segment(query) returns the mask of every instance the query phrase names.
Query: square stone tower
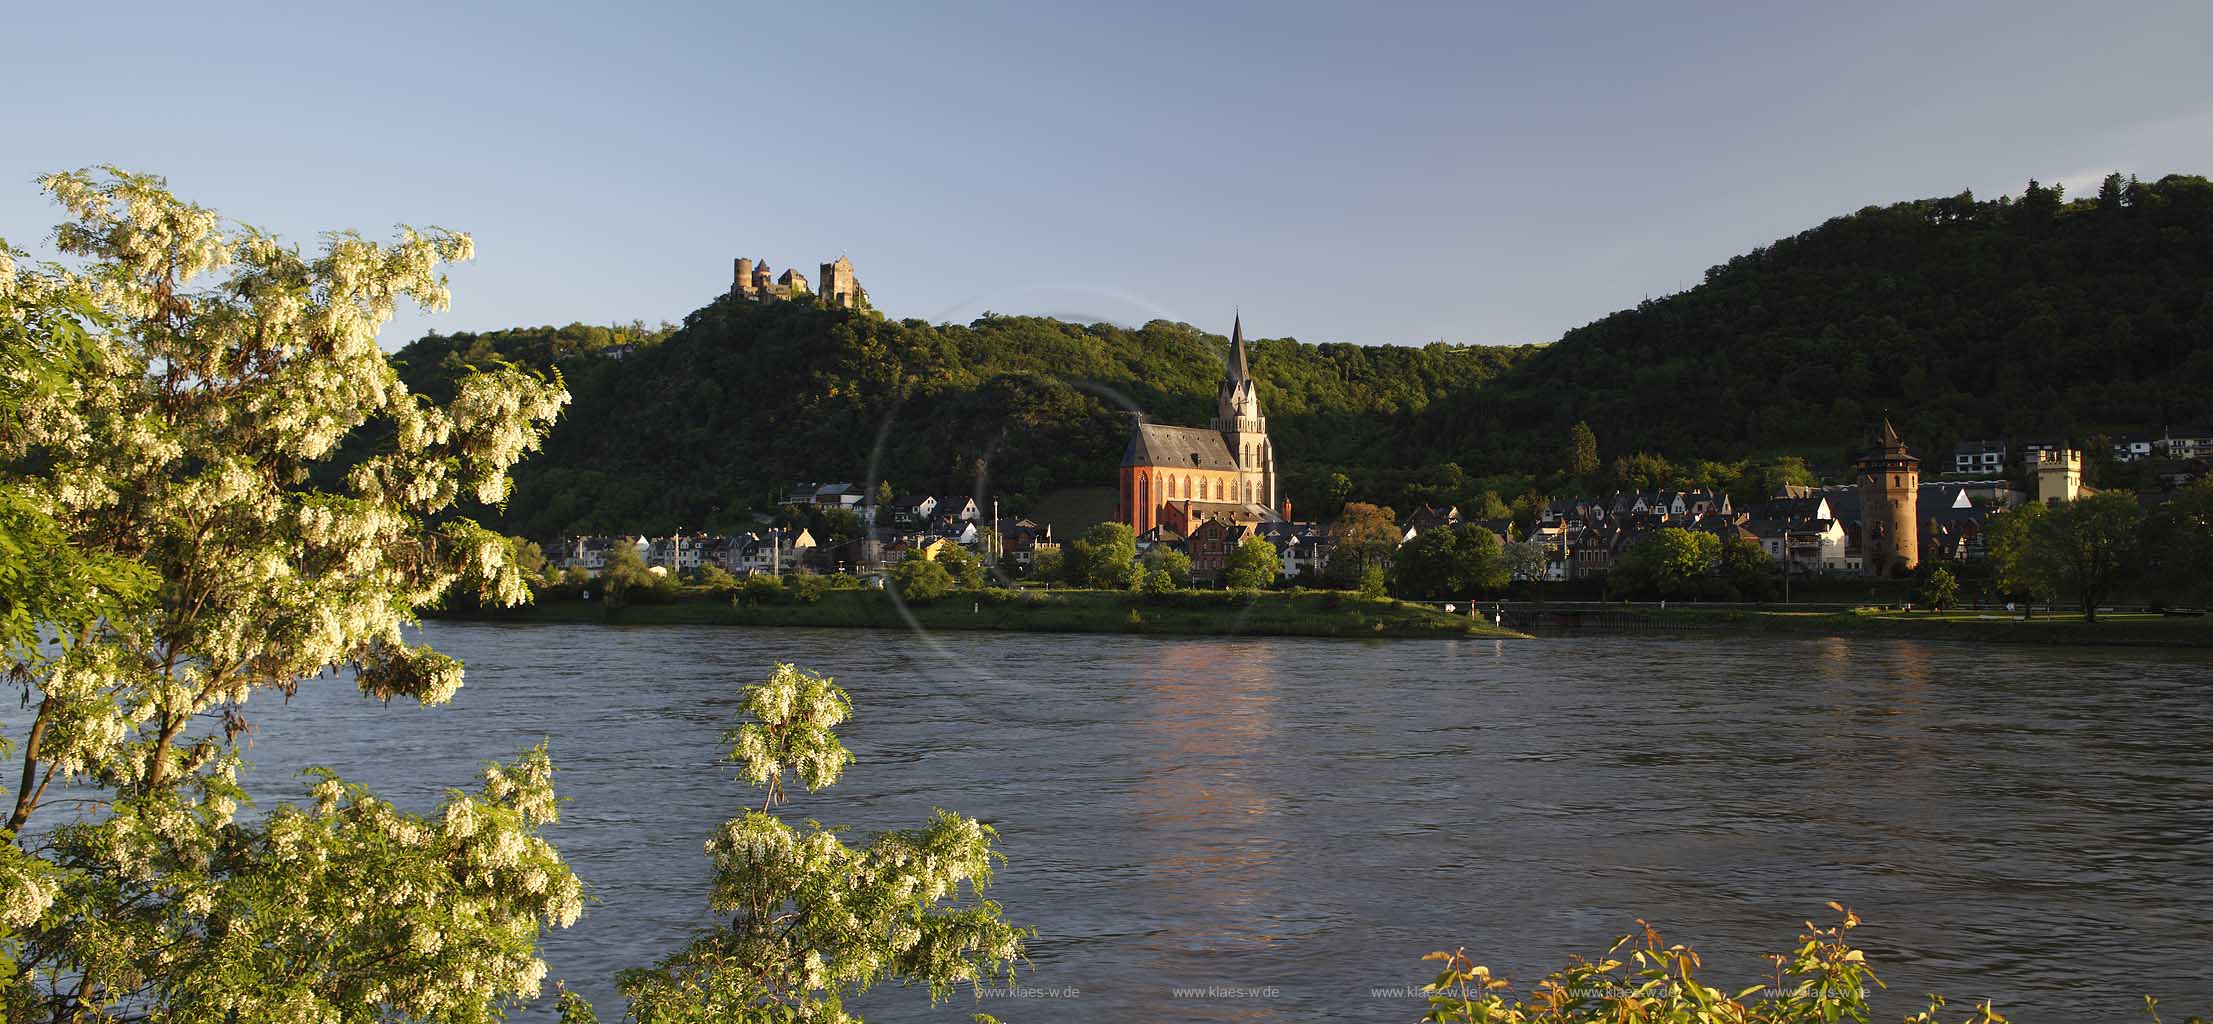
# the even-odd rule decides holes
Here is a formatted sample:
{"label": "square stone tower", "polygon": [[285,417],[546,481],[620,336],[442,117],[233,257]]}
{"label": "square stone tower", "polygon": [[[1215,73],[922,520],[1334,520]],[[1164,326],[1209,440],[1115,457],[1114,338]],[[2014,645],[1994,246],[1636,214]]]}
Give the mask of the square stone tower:
{"label": "square stone tower", "polygon": [[825,304],[843,308],[860,308],[866,305],[865,291],[860,287],[852,265],[847,257],[841,254],[835,262],[820,264],[820,294]]}
{"label": "square stone tower", "polygon": [[2036,468],[2038,485],[2037,500],[2041,503],[2048,505],[2074,501],[2081,496],[2082,453],[2069,447],[2056,452],[2048,453],[2038,460]]}

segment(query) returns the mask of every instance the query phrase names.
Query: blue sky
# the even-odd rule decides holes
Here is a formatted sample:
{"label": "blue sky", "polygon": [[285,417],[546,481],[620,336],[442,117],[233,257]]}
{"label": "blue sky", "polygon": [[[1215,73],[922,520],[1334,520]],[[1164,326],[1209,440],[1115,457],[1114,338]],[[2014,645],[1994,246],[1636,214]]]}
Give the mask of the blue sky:
{"label": "blue sky", "polygon": [[57,217],[30,181],[41,171],[108,162],[167,175],[180,194],[303,241],[325,228],[436,224],[472,231],[480,257],[454,272],[455,308],[433,319],[408,314],[385,337],[541,323],[677,320],[725,288],[735,255],[804,270],[847,252],[879,307],[894,316],[964,321],[987,309],[1136,323],[1159,315],[1222,331],[1239,306],[1252,333],[1323,342],[1541,342],[1613,310],[1689,286],[1714,262],[1867,204],[1960,191],[2017,191],[2031,176],[2080,188],[2105,173],[2213,173],[2213,4],[1558,4],[1505,6],[537,4],[17,5],[0,36],[11,96],[0,112],[0,237],[36,251]]}

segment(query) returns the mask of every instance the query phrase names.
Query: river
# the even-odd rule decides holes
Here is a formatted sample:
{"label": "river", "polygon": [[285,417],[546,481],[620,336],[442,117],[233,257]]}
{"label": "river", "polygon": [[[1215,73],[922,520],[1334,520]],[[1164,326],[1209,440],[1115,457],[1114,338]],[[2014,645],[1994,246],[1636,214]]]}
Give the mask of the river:
{"label": "river", "polygon": [[[1219,639],[432,623],[428,639],[468,663],[467,685],[449,708],[366,703],[345,684],[318,681],[285,708],[257,702],[254,791],[277,796],[290,769],[319,762],[418,809],[449,785],[474,786],[474,766],[549,737],[567,807],[553,835],[598,902],[546,945],[553,972],[619,1018],[609,975],[675,948],[706,917],[704,836],[756,796],[718,759],[739,686],[781,659],[834,674],[856,703],[845,740],[858,759],[835,789],[796,796],[790,811],[866,830],[920,824],[937,805],[993,822],[1009,859],[993,892],[1012,920],[1036,927],[1023,998],[985,1000],[980,1009],[1010,1021],[1414,1021],[1422,1003],[1387,990],[1427,980],[1422,953],[1462,946],[1511,980],[1530,981],[1574,952],[1597,953],[1641,918],[1707,954],[1708,980],[1734,990],[1763,980],[1761,953],[1780,950],[1834,898],[1867,919],[1857,935],[1886,983],[1877,1020],[1918,1009],[1921,992],[1997,1003],[2018,1020],[2142,1020],[2142,994],[2160,995],[2172,1019],[2213,1006],[2213,666],[2202,652],[2022,648],[1887,640],[1730,636],[1378,642]],[[921,991],[878,990],[858,1005],[871,1021],[966,1020],[971,998],[932,1010]]]}

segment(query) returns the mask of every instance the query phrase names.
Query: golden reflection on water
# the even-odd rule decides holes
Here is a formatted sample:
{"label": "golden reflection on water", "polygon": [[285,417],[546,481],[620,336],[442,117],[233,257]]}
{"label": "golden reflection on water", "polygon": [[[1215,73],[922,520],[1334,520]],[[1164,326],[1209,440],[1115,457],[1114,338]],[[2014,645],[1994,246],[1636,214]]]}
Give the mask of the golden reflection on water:
{"label": "golden reflection on water", "polygon": [[1207,930],[1180,934],[1178,939],[1231,946],[1276,939],[1269,925],[1281,896],[1282,859],[1288,851],[1288,837],[1281,830],[1280,797],[1258,773],[1271,745],[1287,740],[1277,732],[1278,679],[1283,675],[1275,645],[1255,643],[1232,645],[1166,644],[1154,650],[1150,670],[1139,680],[1149,708],[1139,725],[1154,746],[1136,801],[1138,821],[1159,897],[1179,903],[1178,917],[1212,922]]}
{"label": "golden reflection on water", "polygon": [[1815,762],[1828,778],[1844,779],[1864,772],[1870,759],[1892,769],[1886,781],[1901,798],[1924,798],[1943,780],[1926,776],[1919,769],[1947,757],[1943,735],[1930,718],[1932,687],[1938,685],[1931,665],[1936,652],[1924,641],[1886,640],[1878,644],[1857,643],[1844,637],[1825,637],[1819,642],[1818,673],[1827,692],[1822,698],[1834,723],[1832,735],[1838,742],[1824,747]]}

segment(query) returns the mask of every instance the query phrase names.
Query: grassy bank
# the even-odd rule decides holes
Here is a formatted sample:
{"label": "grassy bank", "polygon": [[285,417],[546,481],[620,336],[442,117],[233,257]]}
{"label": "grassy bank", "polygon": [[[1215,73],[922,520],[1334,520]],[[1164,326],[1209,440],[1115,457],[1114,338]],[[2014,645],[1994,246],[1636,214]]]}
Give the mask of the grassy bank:
{"label": "grassy bank", "polygon": [[1673,608],[1664,610],[1640,608],[1634,613],[1659,625],[1700,626],[1739,631],[1809,633],[1840,636],[1871,636],[2035,644],[2184,647],[2213,648],[2213,616],[2168,616],[2144,613],[2108,613],[2094,623],[2084,622],[2079,615],[2048,613],[2029,619],[1999,611],[1910,612],[1867,608],[1839,611]]}
{"label": "grassy bank", "polygon": [[812,603],[785,601],[757,604],[704,600],[607,608],[599,602],[552,599],[514,609],[456,614],[449,617],[545,623],[696,624],[1053,632],[1390,638],[1415,637],[1521,637],[1476,618],[1403,602],[1365,600],[1350,594],[1327,592],[1266,592],[1250,595],[1219,592],[1196,592],[1151,596],[1109,591],[1056,590],[954,594],[926,605],[908,605],[904,613],[890,595],[879,591],[831,591]]}

